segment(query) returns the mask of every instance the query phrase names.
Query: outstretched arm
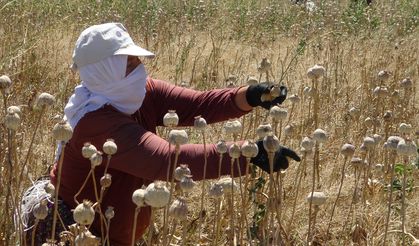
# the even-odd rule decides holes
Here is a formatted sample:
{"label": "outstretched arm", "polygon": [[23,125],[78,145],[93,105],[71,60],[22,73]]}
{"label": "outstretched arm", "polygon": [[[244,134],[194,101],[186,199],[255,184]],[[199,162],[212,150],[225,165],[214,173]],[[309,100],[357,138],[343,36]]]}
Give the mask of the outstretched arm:
{"label": "outstretched arm", "polygon": [[[133,123],[119,127],[118,132],[112,136],[118,145],[118,152],[112,157],[111,168],[148,180],[166,180],[168,166],[170,162],[168,158],[172,159],[171,163],[174,164],[175,150],[174,145],[169,149],[169,143],[155,134],[145,130],[137,124]],[[194,179],[199,180],[203,179],[204,155],[204,146],[201,144],[185,144],[180,147],[180,153],[177,165],[182,164],[188,164]],[[208,162],[206,179],[218,178],[218,167],[219,157],[214,144],[207,144],[206,149]],[[225,153],[222,160],[221,175],[231,175],[231,158]],[[244,158],[240,158],[240,168],[243,175],[246,166]],[[233,176],[238,176],[238,172],[237,163],[234,163],[234,171]],[[168,173],[172,175],[172,170]]]}
{"label": "outstretched arm", "polygon": [[181,87],[175,86],[169,83],[159,80],[149,79],[148,88],[147,92],[152,98],[152,106],[155,111],[157,119],[157,125],[162,125],[163,116],[170,110],[175,110],[179,117],[179,126],[189,126],[193,125],[194,117],[201,115],[209,123],[213,123],[239,117],[247,113],[253,108],[246,102],[246,93],[247,87],[230,88],[222,89],[215,89],[207,91],[199,91]]}

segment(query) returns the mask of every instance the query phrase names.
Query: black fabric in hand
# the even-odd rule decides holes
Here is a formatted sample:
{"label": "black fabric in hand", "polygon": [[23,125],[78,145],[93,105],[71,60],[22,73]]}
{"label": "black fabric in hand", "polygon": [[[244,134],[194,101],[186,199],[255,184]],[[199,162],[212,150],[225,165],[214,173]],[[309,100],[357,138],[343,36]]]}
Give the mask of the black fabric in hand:
{"label": "black fabric in hand", "polygon": [[246,98],[249,105],[253,107],[260,106],[266,109],[270,109],[270,107],[275,105],[280,104],[286,99],[287,93],[287,88],[284,86],[280,86],[280,94],[278,97],[274,98],[270,101],[266,101],[262,102],[261,98],[263,94],[267,94],[270,93],[271,89],[272,89],[273,85],[271,85],[267,82],[257,84],[249,86],[246,92]]}
{"label": "black fabric in hand", "polygon": [[[273,172],[277,172],[282,169],[283,170],[287,169],[289,165],[288,159],[286,158],[291,158],[296,161],[300,162],[301,160],[297,153],[290,149],[286,147],[282,146],[280,146],[279,150],[275,152],[273,166]],[[268,154],[266,150],[264,149],[262,140],[261,140],[257,142],[257,143],[259,150],[258,155],[250,160],[255,165],[259,167],[266,172],[270,173],[270,168]]]}

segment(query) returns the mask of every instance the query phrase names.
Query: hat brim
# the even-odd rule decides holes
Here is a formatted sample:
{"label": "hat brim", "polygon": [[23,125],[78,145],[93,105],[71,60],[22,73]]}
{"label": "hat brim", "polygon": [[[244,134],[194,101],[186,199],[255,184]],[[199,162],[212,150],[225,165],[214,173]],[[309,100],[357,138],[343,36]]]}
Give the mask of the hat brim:
{"label": "hat brim", "polygon": [[123,48],[121,48],[114,53],[114,55],[127,55],[143,57],[154,58],[155,56],[155,54],[151,52],[136,45],[130,45],[130,46]]}

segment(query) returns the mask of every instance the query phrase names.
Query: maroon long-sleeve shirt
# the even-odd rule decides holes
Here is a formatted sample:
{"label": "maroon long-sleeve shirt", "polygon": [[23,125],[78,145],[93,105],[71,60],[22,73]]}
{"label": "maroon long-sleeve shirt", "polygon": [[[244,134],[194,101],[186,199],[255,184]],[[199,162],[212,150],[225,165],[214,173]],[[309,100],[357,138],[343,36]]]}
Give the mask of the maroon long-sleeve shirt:
{"label": "maroon long-sleeve shirt", "polygon": [[[118,147],[117,153],[112,156],[108,171],[112,176],[112,184],[107,190],[102,203],[102,212],[110,205],[115,208],[115,216],[112,220],[110,228],[110,238],[112,245],[130,245],[135,206],[131,199],[133,192],[144,184],[146,185],[154,180],[166,180],[167,169],[170,157],[174,158],[174,147],[170,152],[168,142],[156,135],[156,127],[161,126],[164,114],[173,109],[179,115],[179,126],[193,126],[194,117],[200,115],[209,123],[217,122],[242,116],[246,112],[239,109],[235,103],[234,98],[239,88],[227,89],[216,89],[203,92],[175,86],[166,82],[149,78],[147,82],[147,92],[141,108],[132,116],[125,115],[109,105],[87,114],[80,120],[74,130],[72,138],[66,145],[65,149],[59,195],[71,207],[75,208],[74,196],[83,183],[91,167],[90,161],[82,156],[81,151],[84,143],[89,142],[101,150],[104,142],[109,138],[113,138]],[[187,144],[180,147],[179,163],[188,164],[195,180],[203,179],[204,148],[203,144]],[[208,160],[206,178],[216,178],[218,174],[218,163],[219,157],[214,144],[206,144]],[[137,223],[136,238],[140,237],[149,224],[150,216],[150,207],[141,208]],[[92,180],[90,178],[86,186],[78,197],[78,201],[85,199],[96,201]],[[96,182],[100,188],[99,180],[103,176],[106,163],[106,156],[104,156],[102,164],[95,168]],[[228,155],[224,155],[222,174],[230,174],[230,163]],[[100,234],[100,221],[97,217],[91,228],[95,234]],[[51,179],[55,185],[56,180],[57,165],[51,172]],[[244,160],[241,165],[244,171]]]}

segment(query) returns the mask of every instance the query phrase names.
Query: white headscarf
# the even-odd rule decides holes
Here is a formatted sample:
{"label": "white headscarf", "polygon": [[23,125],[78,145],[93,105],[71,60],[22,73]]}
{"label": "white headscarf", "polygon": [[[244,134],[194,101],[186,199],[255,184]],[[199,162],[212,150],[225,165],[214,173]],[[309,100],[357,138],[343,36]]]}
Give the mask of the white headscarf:
{"label": "white headscarf", "polygon": [[[85,114],[96,110],[107,104],[113,105],[116,109],[126,114],[133,114],[140,108],[144,99],[146,91],[146,84],[147,74],[143,64],[138,65],[126,78],[127,55],[115,55],[104,59],[96,63],[83,66],[79,69],[80,77],[82,80],[81,84],[76,87],[74,93],[70,98],[64,109],[65,118],[74,130],[79,121]],[[62,147],[61,141],[58,144],[55,155],[55,161],[58,161]]]}
{"label": "white headscarf", "polygon": [[70,98],[64,110],[65,117],[73,129],[74,129],[79,121],[86,113],[94,111],[100,108],[105,104],[109,104],[113,106],[118,110],[126,114],[133,114],[141,107],[146,91],[146,82],[147,74],[143,64],[138,65],[126,78],[127,55],[115,55],[104,59],[96,63],[87,65],[79,68],[80,77],[82,81],[80,85],[75,88],[75,92]]}

